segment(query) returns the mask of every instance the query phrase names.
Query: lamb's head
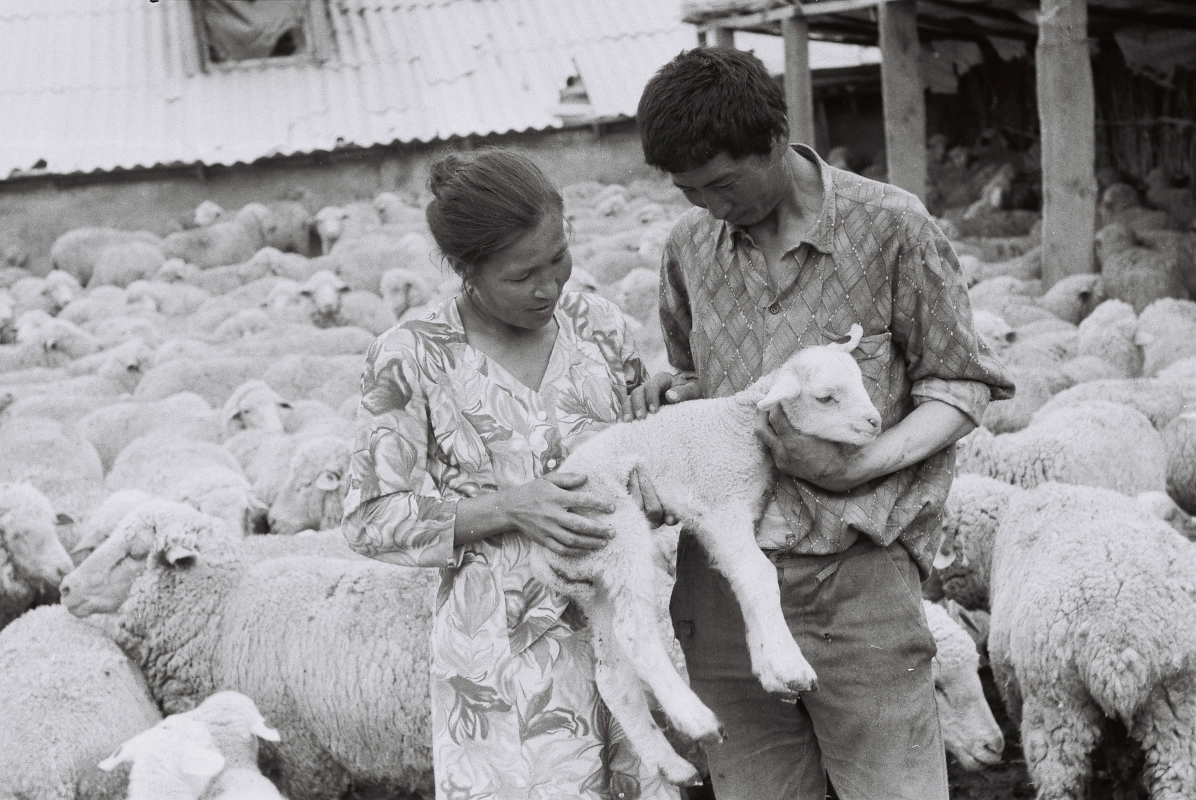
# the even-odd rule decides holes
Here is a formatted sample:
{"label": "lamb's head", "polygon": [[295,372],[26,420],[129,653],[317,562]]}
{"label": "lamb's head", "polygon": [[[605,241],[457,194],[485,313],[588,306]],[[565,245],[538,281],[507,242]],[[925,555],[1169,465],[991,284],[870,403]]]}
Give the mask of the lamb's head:
{"label": "lamb's head", "polygon": [[108,539],[117,525],[126,515],[147,502],[153,500],[155,496],[139,490],[120,490],[107,496],[98,507],[89,512],[82,526],[80,535],[71,551],[71,556],[88,556]]}
{"label": "lamb's head", "polygon": [[961,473],[954,481],[945,504],[942,527],[943,536],[933,565],[939,576],[945,596],[969,608],[988,608],[992,549],[1000,519],[1010,498],[1021,489],[985,476]]}
{"label": "lamb's head", "polygon": [[97,371],[98,375],[121,385],[128,393],[133,391],[146,371],[151,367],[155,354],[154,348],[149,347],[140,337],[135,337],[105,352],[106,358]]}
{"label": "lamb's head", "polygon": [[0,483],[0,596],[7,593],[9,580],[31,588],[57,587],[74,566],[56,535],[55,526],[57,517],[50,502],[39,490],[26,483]]}
{"label": "lamb's head", "polygon": [[270,211],[264,204],[257,202],[251,202],[239,209],[233,217],[235,221],[250,231],[257,233],[265,244],[266,226],[270,217]]}
{"label": "lamb's head", "polygon": [[382,275],[380,283],[380,293],[398,320],[408,309],[428,303],[432,296],[432,290],[427,279],[419,272],[401,267],[397,267],[388,270]]}
{"label": "lamb's head", "polygon": [[1112,184],[1105,189],[1101,197],[1100,205],[1103,212],[1113,214],[1131,208],[1138,207],[1140,203],[1139,195],[1133,187],[1123,182],[1118,182]]}
{"label": "lamb's head", "polygon": [[320,270],[307,279],[299,288],[299,295],[310,299],[314,306],[314,315],[321,319],[331,319],[339,312],[341,304],[341,296],[351,290],[339,276],[328,270]]}
{"label": "lamb's head", "polygon": [[221,419],[224,437],[227,438],[242,430],[256,429],[268,432],[283,432],[284,428],[282,413],[293,408],[271,387],[262,380],[250,380],[237,387],[226,401],[223,407]]}
{"label": "lamb's head", "polygon": [[324,530],[340,524],[350,457],[350,448],[347,442],[337,437],[315,437],[300,444],[292,456],[286,478],[269,512],[269,531],[274,534],[293,534],[306,529]]}
{"label": "lamb's head", "polygon": [[764,397],[756,403],[759,410],[779,406],[795,430],[824,440],[852,445],[862,445],[874,440],[881,430],[881,416],[866,391],[859,366],[850,354],[862,337],[862,327],[854,323],[846,341],[805,348],[797,352],[773,373]]}
{"label": "lamb's head", "polygon": [[330,206],[321,209],[315,214],[314,221],[315,230],[321,244],[321,254],[327,255],[343,233],[345,224],[349,213],[341,207]]}
{"label": "lamb's head", "polygon": [[46,274],[44,292],[51,300],[55,312],[59,311],[82,293],[82,288],[77,279],[70,273],[55,269]]}
{"label": "lamb's head", "polygon": [[134,583],[144,571],[151,553],[158,553],[167,563],[174,564],[188,557],[194,558],[196,543],[204,538],[221,534],[228,536],[227,527],[219,520],[201,513],[185,504],[154,498],[139,505],[123,517],[106,540],[63,580],[59,589],[63,605],[76,617],[86,617],[93,614],[116,612],[128,598]]}
{"label": "lamb's head", "polygon": [[177,257],[167,259],[153,276],[154,281],[165,283],[174,283],[194,281],[198,278],[201,272],[200,268]]}
{"label": "lamb's head", "polygon": [[1073,324],[1078,324],[1090,314],[1099,305],[1108,298],[1101,276],[1096,274],[1069,275],[1061,279],[1044,295],[1038,301],[1038,305],[1064,320]]}
{"label": "lamb's head", "polygon": [[196,208],[194,212],[193,219],[196,226],[201,227],[207,227],[222,219],[226,214],[225,210],[212,200],[203,200]]}
{"label": "lamb's head", "polygon": [[1004,746],[1004,738],[985,698],[978,671],[979,657],[975,641],[940,605],[923,601],[928,624],[936,643],[937,651],[932,663],[937,708],[945,747],[965,769],[971,771],[1000,763]]}
{"label": "lamb's head", "polygon": [[258,746],[257,738],[272,742],[281,741],[278,731],[270,727],[251,698],[237,691],[225,690],[210,695],[197,707],[180,715],[200,722],[211,734],[215,747],[226,759],[230,765],[256,766]]}
{"label": "lamb's head", "polygon": [[171,716],[125,741],[115,754],[97,764],[102,771],[110,772],[123,763],[131,764],[128,783],[128,800],[146,800],[165,797],[201,797],[213,780],[225,767],[225,759],[216,749],[212,736],[202,722],[180,714]]}
{"label": "lamb's head", "polygon": [[990,311],[983,309],[974,309],[973,314],[973,327],[980,339],[986,343],[993,352],[1001,352],[1016,341],[1017,334],[1004,318]]}
{"label": "lamb's head", "polygon": [[30,311],[22,315],[17,321],[17,341],[21,343],[39,344],[58,363],[71,360],[96,353],[101,349],[101,343],[97,337],[68,321],[51,317],[40,311]]}

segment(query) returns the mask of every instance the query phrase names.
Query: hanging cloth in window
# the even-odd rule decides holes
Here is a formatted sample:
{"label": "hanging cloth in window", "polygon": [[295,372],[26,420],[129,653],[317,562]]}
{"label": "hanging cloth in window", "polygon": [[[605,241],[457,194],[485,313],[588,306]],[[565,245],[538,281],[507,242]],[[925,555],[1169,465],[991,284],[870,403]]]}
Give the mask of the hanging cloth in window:
{"label": "hanging cloth in window", "polygon": [[307,5],[303,0],[199,0],[206,29],[208,43],[215,61],[235,61],[269,57],[274,51],[281,37],[291,30],[296,46],[302,41],[302,21]]}

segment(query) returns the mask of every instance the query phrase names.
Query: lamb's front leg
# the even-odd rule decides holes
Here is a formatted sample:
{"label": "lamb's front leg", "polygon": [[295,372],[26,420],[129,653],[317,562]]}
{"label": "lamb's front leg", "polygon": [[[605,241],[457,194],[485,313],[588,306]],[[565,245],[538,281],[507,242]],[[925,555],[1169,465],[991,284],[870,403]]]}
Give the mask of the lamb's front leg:
{"label": "lamb's front leg", "polygon": [[817,688],[817,677],[790,632],[782,610],[776,568],[761,551],[755,541],[753,517],[747,506],[728,505],[708,512],[695,521],[695,534],[711,559],[713,567],[725,576],[743,614],[752,669],[763,687],[771,693],[792,694]]}

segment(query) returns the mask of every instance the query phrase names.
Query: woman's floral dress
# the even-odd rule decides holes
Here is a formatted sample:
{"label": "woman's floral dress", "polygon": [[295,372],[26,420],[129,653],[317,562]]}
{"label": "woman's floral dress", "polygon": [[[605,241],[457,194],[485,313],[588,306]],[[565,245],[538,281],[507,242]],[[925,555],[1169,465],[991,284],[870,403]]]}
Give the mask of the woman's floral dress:
{"label": "woman's floral dress", "polygon": [[676,790],[641,772],[640,762],[596,692],[592,651],[584,619],[568,601],[531,578],[528,538],[512,532],[454,548],[456,500],[525,483],[557,468],[571,448],[618,418],[621,396],[644,380],[644,371],[620,311],[608,302],[590,294],[564,293],[554,314],[559,330],[539,392],[529,388],[467,342],[454,298],[446,301],[421,318],[387,332],[369,348],[345,509],[345,533],[355,551],[397,564],[443,568],[433,624],[431,694],[436,795],[439,800],[677,797]]}

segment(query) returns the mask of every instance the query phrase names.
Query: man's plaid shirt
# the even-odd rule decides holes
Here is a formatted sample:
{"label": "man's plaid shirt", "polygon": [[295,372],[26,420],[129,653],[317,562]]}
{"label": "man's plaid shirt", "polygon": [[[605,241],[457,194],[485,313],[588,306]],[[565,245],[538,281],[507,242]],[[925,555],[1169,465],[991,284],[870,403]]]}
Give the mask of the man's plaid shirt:
{"label": "man's plaid shirt", "polygon": [[[672,229],[662,259],[660,309],[670,363],[679,370],[696,371],[703,398],[731,395],[782,364],[795,350],[843,337],[853,322],[862,324],[865,336],[854,353],[886,431],[926,399],[940,400],[958,408],[979,424],[990,399],[1011,398],[1014,384],[1000,362],[975,334],[965,283],[950,244],[915,195],[829,166],[807,147],[798,144],[797,152],[819,165],[824,189],[822,209],[811,231],[783,255],[789,268],[784,285],[770,288],[765,260],[745,229],[713,218],[705,209],[693,208]],[[832,493],[782,474],[756,537],[761,547],[803,554],[826,554],[844,551],[863,533],[883,546],[899,539],[926,575],[937,546],[941,511],[954,474],[954,449],[949,448],[913,466],[877,479],[846,493]]]}

